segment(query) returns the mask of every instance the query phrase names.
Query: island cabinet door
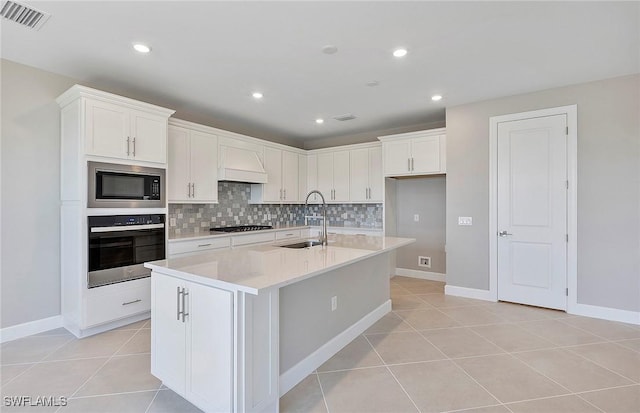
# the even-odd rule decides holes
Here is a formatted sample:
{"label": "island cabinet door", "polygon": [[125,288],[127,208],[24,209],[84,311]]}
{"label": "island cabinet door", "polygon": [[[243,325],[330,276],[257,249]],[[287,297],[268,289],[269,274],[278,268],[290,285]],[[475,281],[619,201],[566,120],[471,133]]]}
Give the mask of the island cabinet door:
{"label": "island cabinet door", "polygon": [[158,378],[168,387],[180,395],[185,395],[186,361],[185,357],[186,347],[186,325],[182,320],[180,312],[181,306],[181,293],[184,282],[170,276],[158,275],[154,274],[151,281],[152,289],[152,319],[153,327],[151,331],[152,338],[151,349],[151,373]]}
{"label": "island cabinet door", "polygon": [[188,310],[187,321],[187,365],[186,398],[206,412],[229,412],[234,411],[232,403],[233,397],[233,293],[223,290],[189,282],[185,283],[187,291],[186,300]]}

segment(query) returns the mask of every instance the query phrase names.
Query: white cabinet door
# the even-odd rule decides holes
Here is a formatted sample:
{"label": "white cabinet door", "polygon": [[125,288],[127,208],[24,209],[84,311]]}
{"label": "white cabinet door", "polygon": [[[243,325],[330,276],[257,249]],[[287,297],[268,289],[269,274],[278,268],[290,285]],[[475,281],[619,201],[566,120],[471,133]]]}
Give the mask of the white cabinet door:
{"label": "white cabinet door", "polygon": [[130,157],[135,160],[162,163],[167,163],[167,119],[163,117],[139,111],[130,111],[131,130]]}
{"label": "white cabinet door", "polygon": [[349,151],[338,151],[333,154],[333,186],[334,190],[333,199],[334,202],[349,202],[349,193],[350,189],[349,180],[350,168]]}
{"label": "white cabinet door", "polygon": [[383,190],[384,182],[382,166],[382,150],[381,146],[376,148],[370,148],[368,151],[368,168],[369,180],[369,196],[368,198],[369,202],[383,202]]}
{"label": "white cabinet door", "polygon": [[353,202],[367,202],[369,198],[369,149],[363,149],[350,150],[350,200]]}
{"label": "white cabinet door", "polygon": [[190,201],[190,152],[189,143],[190,139],[188,129],[170,126],[168,130],[168,164],[167,168],[168,178],[168,202],[186,201]]}
{"label": "white cabinet door", "polygon": [[317,155],[317,188],[323,195],[327,203],[333,200],[333,189],[334,160],[333,153],[321,153]]}
{"label": "white cabinet door", "polygon": [[281,150],[268,147],[265,147],[264,152],[264,167],[267,174],[268,183],[263,184],[263,201],[268,202],[278,202],[282,200],[282,152]]}
{"label": "white cabinet door", "polygon": [[306,155],[298,154],[298,202],[304,202],[308,191],[307,187],[308,183],[308,170],[307,157]]}
{"label": "white cabinet door", "polygon": [[411,140],[411,174],[430,173],[440,173],[440,157],[439,136],[429,136],[427,137],[415,138]]}
{"label": "white cabinet door", "polygon": [[218,172],[217,163],[218,156],[217,151],[217,137],[214,135],[197,131],[191,131],[190,146],[190,172],[192,187],[191,197],[192,201],[205,202],[218,202],[218,181],[217,176]]}
{"label": "white cabinet door", "polygon": [[401,175],[410,173],[411,144],[407,139],[402,141],[394,142],[383,142],[384,158],[384,171],[385,175]]}
{"label": "white cabinet door", "polygon": [[129,129],[130,128],[128,110],[116,105],[104,102],[91,100],[87,99],[85,104],[86,116],[86,129],[85,133],[86,145],[86,154],[125,159],[130,155],[129,144],[130,140]]}
{"label": "white cabinet door", "polygon": [[186,324],[177,318],[180,304],[178,290],[184,284],[180,280],[167,276],[159,276],[153,275],[151,279],[152,294],[151,315],[153,322],[153,328],[151,332],[151,373],[158,378],[168,387],[177,393],[184,396],[186,389],[185,381],[186,375]]}
{"label": "white cabinet door", "polygon": [[293,152],[282,151],[282,174],[283,200],[290,202],[297,202],[299,197],[298,192],[299,194],[299,171],[298,154]]}
{"label": "white cabinet door", "polygon": [[214,412],[232,412],[233,380],[233,294],[230,292],[194,283],[184,282],[188,293],[186,300],[188,309],[187,324],[187,353],[186,398],[204,410]]}
{"label": "white cabinet door", "polygon": [[[314,154],[307,156],[307,178],[306,193],[310,192],[312,190],[318,190],[318,156]],[[319,203],[320,197],[316,194],[314,194],[309,197],[309,203]],[[300,201],[304,201],[307,195],[305,194]]]}

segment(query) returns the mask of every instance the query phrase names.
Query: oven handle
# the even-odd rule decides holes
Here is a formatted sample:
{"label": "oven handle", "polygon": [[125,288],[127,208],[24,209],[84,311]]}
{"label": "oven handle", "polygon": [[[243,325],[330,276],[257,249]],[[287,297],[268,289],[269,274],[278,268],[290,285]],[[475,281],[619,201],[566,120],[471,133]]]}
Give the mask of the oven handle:
{"label": "oven handle", "polygon": [[131,231],[149,229],[155,229],[164,228],[165,224],[161,223],[159,224],[152,224],[138,225],[122,226],[100,227],[92,227],[90,232],[95,233],[106,232],[127,231]]}

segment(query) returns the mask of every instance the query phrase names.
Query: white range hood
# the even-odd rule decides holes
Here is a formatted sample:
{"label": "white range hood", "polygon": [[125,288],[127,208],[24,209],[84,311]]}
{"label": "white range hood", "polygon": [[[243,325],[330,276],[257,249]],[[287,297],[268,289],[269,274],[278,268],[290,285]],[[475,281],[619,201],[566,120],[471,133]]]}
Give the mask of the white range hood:
{"label": "white range hood", "polygon": [[231,181],[253,183],[268,183],[267,174],[260,159],[258,153],[253,150],[223,145],[220,145],[220,158],[221,164],[219,168],[218,180],[223,181]]}

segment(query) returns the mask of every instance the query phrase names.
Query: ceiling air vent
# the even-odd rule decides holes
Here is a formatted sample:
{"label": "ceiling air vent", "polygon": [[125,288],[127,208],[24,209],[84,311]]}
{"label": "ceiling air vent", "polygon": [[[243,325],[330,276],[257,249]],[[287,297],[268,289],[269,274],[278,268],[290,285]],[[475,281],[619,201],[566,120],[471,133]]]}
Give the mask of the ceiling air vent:
{"label": "ceiling air vent", "polygon": [[12,1],[7,1],[2,4],[2,8],[0,11],[0,15],[5,18],[32,29],[39,30],[50,17],[51,15],[28,6]]}
{"label": "ceiling air vent", "polygon": [[348,113],[349,114],[346,114],[335,116],[332,118],[338,121],[345,121],[352,120],[356,118],[357,117],[352,114]]}

